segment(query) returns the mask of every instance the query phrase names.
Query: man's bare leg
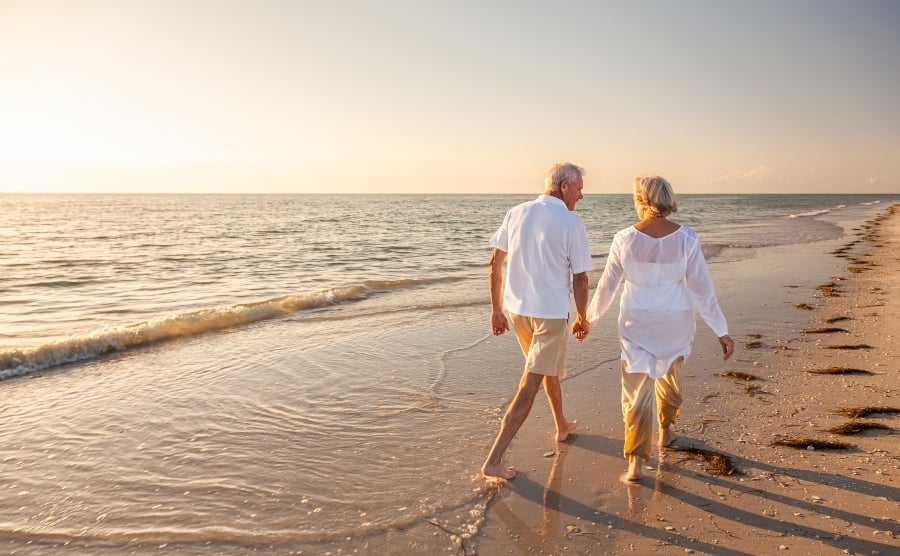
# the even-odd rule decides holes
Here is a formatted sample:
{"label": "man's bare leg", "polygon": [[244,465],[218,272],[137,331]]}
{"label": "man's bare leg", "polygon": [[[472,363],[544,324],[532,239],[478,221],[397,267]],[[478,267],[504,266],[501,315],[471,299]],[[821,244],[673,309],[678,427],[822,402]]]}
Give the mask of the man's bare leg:
{"label": "man's bare leg", "polygon": [[558,376],[544,376],[543,381],[544,389],[554,418],[556,429],[556,441],[561,442],[565,441],[571,433],[575,431],[578,425],[577,420],[567,421],[563,413],[561,389]]}
{"label": "man's bare leg", "polygon": [[541,384],[543,376],[532,373],[524,372],[515,396],[503,418],[500,430],[487,459],[482,468],[482,474],[486,477],[496,477],[510,480],[516,476],[517,470],[512,466],[506,466],[502,464],[502,458],[506,450],[530,412],[533,403]]}

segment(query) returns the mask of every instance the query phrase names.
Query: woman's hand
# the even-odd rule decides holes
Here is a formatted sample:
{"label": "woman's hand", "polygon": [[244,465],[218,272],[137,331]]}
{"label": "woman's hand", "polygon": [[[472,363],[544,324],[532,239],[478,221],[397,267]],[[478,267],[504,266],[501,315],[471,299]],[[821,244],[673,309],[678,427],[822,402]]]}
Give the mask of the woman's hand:
{"label": "woman's hand", "polygon": [[724,357],[723,358],[726,362],[734,353],[734,341],[727,334],[718,338],[719,342],[722,347]]}

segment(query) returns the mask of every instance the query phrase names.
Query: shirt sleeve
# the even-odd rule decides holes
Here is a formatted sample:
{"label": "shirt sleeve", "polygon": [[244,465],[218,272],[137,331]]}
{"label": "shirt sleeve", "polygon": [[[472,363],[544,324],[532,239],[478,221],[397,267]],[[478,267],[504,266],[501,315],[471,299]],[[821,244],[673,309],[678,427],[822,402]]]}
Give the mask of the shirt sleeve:
{"label": "shirt sleeve", "polygon": [[598,284],[595,293],[588,306],[586,317],[591,324],[595,324],[604,313],[609,309],[624,274],[621,260],[619,240],[618,235],[611,244],[604,271]]}
{"label": "shirt sleeve", "polygon": [[593,269],[593,261],[591,257],[586,228],[583,222],[579,220],[579,225],[575,234],[570,250],[570,267],[573,274],[577,274],[589,271]]}
{"label": "shirt sleeve", "polygon": [[508,210],[502,224],[498,230],[494,233],[490,239],[490,245],[503,251],[509,253],[508,242],[508,225],[510,214]]}
{"label": "shirt sleeve", "polygon": [[689,248],[686,271],[686,283],[691,303],[693,308],[718,337],[724,336],[728,334],[727,322],[717,300],[712,281],[701,247],[699,239],[695,238]]}

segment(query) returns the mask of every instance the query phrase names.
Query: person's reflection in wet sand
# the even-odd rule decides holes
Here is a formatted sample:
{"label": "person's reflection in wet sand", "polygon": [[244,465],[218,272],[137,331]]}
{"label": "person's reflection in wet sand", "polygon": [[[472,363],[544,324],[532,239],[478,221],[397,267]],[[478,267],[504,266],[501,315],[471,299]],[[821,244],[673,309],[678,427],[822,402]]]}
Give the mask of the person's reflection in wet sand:
{"label": "person's reflection in wet sand", "polygon": [[645,522],[648,510],[648,497],[651,505],[663,501],[666,497],[677,476],[677,470],[672,459],[673,455],[671,451],[664,450],[660,452],[655,474],[652,479],[652,484],[647,480],[641,483],[626,480],[623,475],[622,481],[626,484],[626,490],[628,498],[628,507],[625,521],[640,524]]}
{"label": "person's reflection in wet sand", "polygon": [[[557,553],[559,548],[559,541],[564,533],[560,530],[561,522],[560,515],[561,489],[564,462],[569,448],[568,443],[559,443],[556,447],[556,454],[549,475],[548,479],[543,491],[542,518],[540,526],[535,530],[512,512],[500,496],[493,506],[493,511],[506,527],[509,534],[509,538],[514,541],[523,552],[528,553],[539,550],[551,553]],[[528,483],[519,480],[512,488],[520,488]]]}
{"label": "person's reflection in wet sand", "polygon": [[675,464],[676,460],[672,459],[678,455],[669,449],[664,449],[659,452],[655,479],[653,500],[661,500],[668,495],[669,487],[675,484],[675,480],[678,474]]}
{"label": "person's reflection in wet sand", "polygon": [[628,502],[627,509],[622,525],[623,529],[628,529],[630,523],[642,524],[646,511],[646,506],[645,497],[649,494],[645,484],[628,481],[626,484],[626,489]]}
{"label": "person's reflection in wet sand", "polygon": [[543,500],[543,517],[540,532],[543,537],[552,537],[559,533],[560,523],[560,509],[562,474],[563,463],[568,452],[569,446],[564,443],[557,444],[557,453],[554,459],[544,491]]}

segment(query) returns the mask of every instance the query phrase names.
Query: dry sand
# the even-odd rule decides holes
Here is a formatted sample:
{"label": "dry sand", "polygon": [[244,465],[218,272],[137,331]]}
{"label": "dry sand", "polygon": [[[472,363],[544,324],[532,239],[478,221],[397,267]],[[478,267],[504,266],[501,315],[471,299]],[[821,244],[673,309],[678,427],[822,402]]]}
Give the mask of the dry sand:
{"label": "dry sand", "polygon": [[[647,462],[644,481],[629,484],[620,480],[626,466],[622,453],[617,354],[598,353],[596,336],[614,334],[614,315],[605,316],[586,343],[570,350],[570,367],[595,367],[563,382],[567,416],[582,421],[577,438],[557,446],[548,439],[552,424],[546,402],[540,398],[505,458],[520,469],[520,476],[499,486],[480,535],[462,546],[467,552],[487,555],[534,554],[900,554],[900,434],[900,414],[878,413],[855,421],[889,426],[846,437],[827,430],[853,420],[834,411],[851,407],[900,407],[897,342],[900,335],[900,204],[837,240],[815,244],[759,249],[754,258],[712,267],[715,282],[738,349],[734,360],[722,363],[714,336],[701,322],[693,353],[685,366],[685,401],[678,424],[676,448],[699,448],[726,455],[737,470],[731,475],[724,474],[687,452],[669,449]],[[772,445],[789,438],[847,442],[847,450],[812,448],[806,440],[797,448]],[[814,374],[834,367],[867,371],[872,374]],[[752,374],[754,381],[723,377],[726,370]],[[824,333],[809,330],[822,327],[843,329]]]}

